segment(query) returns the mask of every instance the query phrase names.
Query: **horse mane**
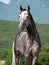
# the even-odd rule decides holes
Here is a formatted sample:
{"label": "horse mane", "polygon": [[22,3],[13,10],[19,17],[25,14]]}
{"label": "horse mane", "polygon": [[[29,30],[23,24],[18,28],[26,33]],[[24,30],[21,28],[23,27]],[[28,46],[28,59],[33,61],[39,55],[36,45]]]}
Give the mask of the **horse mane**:
{"label": "horse mane", "polygon": [[36,26],[33,18],[30,12],[29,13],[32,24],[34,27],[35,29],[36,27]]}
{"label": "horse mane", "polygon": [[34,37],[36,37],[36,26],[33,18],[30,12],[29,12],[31,25],[28,26],[27,29],[29,36]]}

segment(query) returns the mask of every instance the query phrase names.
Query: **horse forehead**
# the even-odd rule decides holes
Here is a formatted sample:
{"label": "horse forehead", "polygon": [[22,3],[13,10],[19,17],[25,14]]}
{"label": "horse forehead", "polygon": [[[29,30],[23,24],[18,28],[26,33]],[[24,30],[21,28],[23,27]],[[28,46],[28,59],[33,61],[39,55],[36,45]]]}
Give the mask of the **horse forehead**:
{"label": "horse forehead", "polygon": [[21,11],[23,12],[19,15],[28,15],[27,9],[26,11]]}

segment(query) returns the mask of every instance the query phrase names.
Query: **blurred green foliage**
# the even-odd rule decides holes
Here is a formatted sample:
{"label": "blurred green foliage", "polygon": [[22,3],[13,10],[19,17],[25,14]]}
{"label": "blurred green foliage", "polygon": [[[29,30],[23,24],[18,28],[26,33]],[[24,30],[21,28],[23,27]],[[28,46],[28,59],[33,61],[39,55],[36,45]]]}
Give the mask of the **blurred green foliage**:
{"label": "blurred green foliage", "polygon": [[[6,60],[5,65],[11,65],[12,58],[12,54],[11,50],[13,41],[14,41],[15,37],[20,31],[18,28],[18,26],[19,22],[14,21],[10,21],[0,20],[0,60],[5,60],[5,62]],[[37,65],[49,65],[49,24],[42,24],[36,23],[36,26],[40,36],[42,45],[42,48],[37,61]],[[20,60],[20,65],[24,64],[24,56],[21,55]],[[31,61],[30,64],[31,65]]]}
{"label": "blurred green foliage", "polygon": [[10,50],[9,49],[8,54],[5,59],[5,65],[12,65],[12,51]]}

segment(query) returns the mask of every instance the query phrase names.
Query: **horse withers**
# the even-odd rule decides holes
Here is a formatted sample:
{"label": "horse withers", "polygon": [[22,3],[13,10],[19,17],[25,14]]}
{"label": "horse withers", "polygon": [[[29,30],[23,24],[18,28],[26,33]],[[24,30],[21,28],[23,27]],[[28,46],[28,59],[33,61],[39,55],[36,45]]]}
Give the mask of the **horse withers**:
{"label": "horse withers", "polygon": [[23,31],[17,35],[13,43],[12,50],[13,54],[12,65],[19,65],[19,58],[20,54],[23,54],[25,58],[25,65],[28,65],[30,57],[32,57],[32,65],[35,65],[39,54],[41,49],[41,43],[39,35],[37,31],[35,23],[32,16],[30,12],[30,7],[28,4],[28,9],[24,9],[21,5],[20,8],[21,12],[19,16],[20,21],[19,26],[20,29],[22,30],[26,29],[28,31]]}

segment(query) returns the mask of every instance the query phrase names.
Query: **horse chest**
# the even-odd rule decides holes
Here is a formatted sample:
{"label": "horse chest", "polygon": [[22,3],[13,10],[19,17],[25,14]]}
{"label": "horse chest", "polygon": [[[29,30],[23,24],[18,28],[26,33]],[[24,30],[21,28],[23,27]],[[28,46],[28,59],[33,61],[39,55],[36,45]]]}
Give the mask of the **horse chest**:
{"label": "horse chest", "polygon": [[16,48],[23,54],[29,52],[29,49],[31,45],[31,41],[28,36],[29,35],[24,34],[26,35],[22,35],[15,41],[17,41],[16,44]]}

